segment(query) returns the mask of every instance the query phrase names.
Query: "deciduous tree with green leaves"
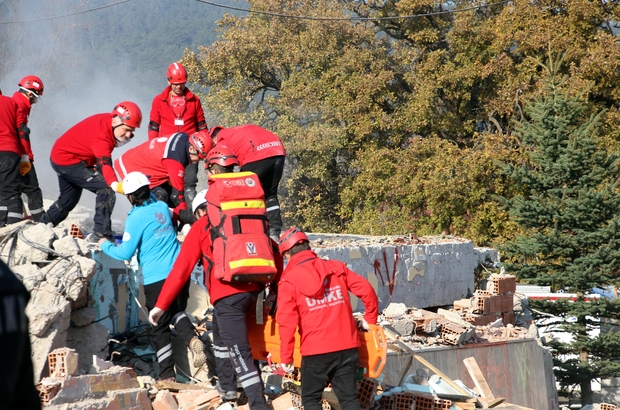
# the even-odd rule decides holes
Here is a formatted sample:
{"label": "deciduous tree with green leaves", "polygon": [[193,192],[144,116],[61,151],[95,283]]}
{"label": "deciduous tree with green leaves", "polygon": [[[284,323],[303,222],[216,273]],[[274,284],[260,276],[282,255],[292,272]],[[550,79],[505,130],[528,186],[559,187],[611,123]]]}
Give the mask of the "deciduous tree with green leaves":
{"label": "deciduous tree with green leaves", "polygon": [[533,308],[548,314],[546,326],[555,332],[568,334],[570,342],[555,339],[549,343],[556,367],[556,377],[565,390],[576,385],[581,388],[582,404],[592,403],[591,380],[620,376],[620,332],[598,333],[605,318],[617,318],[620,308],[618,300],[592,299],[585,296],[595,287],[601,288],[618,284],[620,265],[620,218],[619,169],[620,151],[607,149],[599,135],[604,112],[589,113],[584,97],[589,90],[578,91],[570,88],[566,77],[560,74],[562,58],[551,59],[548,65],[541,65],[544,87],[541,94],[529,102],[525,108],[526,118],[517,125],[516,132],[521,141],[527,160],[522,164],[504,165],[504,171],[524,193],[504,200],[511,215],[524,232],[513,241],[504,244],[502,251],[510,262],[505,264],[506,270],[523,281],[577,294],[574,301],[532,301]]}

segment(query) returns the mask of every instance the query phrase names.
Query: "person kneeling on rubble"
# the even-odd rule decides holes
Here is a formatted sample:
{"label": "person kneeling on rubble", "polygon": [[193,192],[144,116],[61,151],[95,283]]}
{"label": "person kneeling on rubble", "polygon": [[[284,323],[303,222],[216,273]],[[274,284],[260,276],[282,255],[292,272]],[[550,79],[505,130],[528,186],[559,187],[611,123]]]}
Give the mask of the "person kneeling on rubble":
{"label": "person kneeling on rubble", "polygon": [[[378,298],[370,283],[364,278],[347,268],[344,262],[320,259],[311,249],[307,235],[298,228],[291,228],[282,234],[279,243],[279,250],[288,263],[278,284],[276,320],[279,326],[281,367],[287,374],[294,371],[293,358],[296,328],[300,334],[302,407],[307,410],[322,410],[321,401],[326,379],[330,381],[342,410],[361,410],[356,394],[356,375],[359,365],[358,348],[361,344],[356,330],[369,330],[368,323],[376,324],[378,313]],[[349,291],[362,300],[366,310],[365,318],[356,323],[348,295]]]}
{"label": "person kneeling on rubble", "polygon": [[[122,182],[125,194],[133,206],[126,220],[122,243],[117,246],[106,239],[101,239],[98,244],[106,255],[119,260],[129,260],[138,249],[138,260],[142,268],[147,310],[153,309],[166,279],[179,253],[180,249],[167,204],[156,199],[149,189],[150,181],[145,175],[139,172],[131,172],[125,176]],[[189,295],[189,279],[187,281],[157,325],[151,331],[157,351],[160,379],[174,379],[175,375],[170,326],[172,323],[179,336],[192,352],[195,367],[201,367],[206,361],[203,342],[199,338],[193,325],[185,311]]]}

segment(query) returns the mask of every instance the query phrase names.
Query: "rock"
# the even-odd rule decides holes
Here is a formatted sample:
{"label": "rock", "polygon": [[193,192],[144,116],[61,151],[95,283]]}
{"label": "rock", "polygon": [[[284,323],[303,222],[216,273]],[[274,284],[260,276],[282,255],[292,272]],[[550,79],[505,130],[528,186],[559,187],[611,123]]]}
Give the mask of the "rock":
{"label": "rock", "polygon": [[45,278],[45,274],[41,272],[39,268],[32,264],[29,263],[21,265],[13,266],[11,269],[18,277],[27,289],[27,290],[31,292],[37,287],[38,287]]}
{"label": "rock", "polygon": [[93,308],[88,307],[84,307],[73,311],[71,314],[71,318],[72,326],[77,327],[83,327],[88,325],[92,323],[96,320],[97,316],[97,310]]}
{"label": "rock", "polygon": [[40,380],[44,375],[48,376],[48,354],[54,349],[67,346],[67,330],[70,324],[70,303],[64,302],[64,307],[57,319],[52,323],[44,334],[39,337],[31,337],[32,358],[35,380]]}
{"label": "rock", "polygon": [[52,229],[56,235],[57,238],[60,239],[69,235],[69,231],[66,227],[60,226],[56,226],[58,227],[52,227]]}
{"label": "rock", "polygon": [[29,303],[26,308],[26,314],[29,319],[29,333],[34,336],[39,337],[43,335],[47,331],[51,324],[57,320],[64,311],[68,308],[70,309],[70,302],[63,300],[60,303],[52,305],[42,305],[34,303]]}
{"label": "rock", "polygon": [[53,248],[58,252],[63,255],[70,256],[75,256],[82,255],[81,250],[75,239],[71,236],[67,235],[53,242]]}
{"label": "rock", "polygon": [[387,317],[394,317],[403,315],[407,313],[408,309],[404,303],[390,303],[387,307],[383,312],[383,315]]}
{"label": "rock", "polygon": [[26,242],[22,239],[18,239],[15,250],[15,256],[16,260],[37,261],[45,261],[48,257],[48,252],[34,247],[30,244],[34,243],[44,248],[51,248],[52,243],[56,236],[53,230],[47,224],[38,223],[24,229],[18,236],[18,238],[22,235],[24,239],[30,243]]}
{"label": "rock", "polygon": [[394,322],[393,327],[403,336],[410,336],[413,332],[414,326],[413,322],[405,319],[401,320],[399,320]]}
{"label": "rock", "polygon": [[84,277],[86,282],[89,283],[97,271],[97,265],[95,261],[89,257],[78,256],[72,259],[78,262],[80,266],[82,272],[82,276]]}

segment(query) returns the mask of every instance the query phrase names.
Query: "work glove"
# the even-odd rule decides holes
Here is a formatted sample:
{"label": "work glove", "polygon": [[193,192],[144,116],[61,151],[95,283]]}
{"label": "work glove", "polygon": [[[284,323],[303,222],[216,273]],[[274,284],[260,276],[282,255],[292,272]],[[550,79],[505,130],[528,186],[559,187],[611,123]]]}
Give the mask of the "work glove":
{"label": "work glove", "polygon": [[370,329],[368,322],[363,318],[361,318],[357,320],[357,326],[358,330],[367,332],[371,330]]}
{"label": "work glove", "polygon": [[116,181],[111,183],[110,188],[116,192],[120,194],[124,194],[123,188],[122,186],[122,182]]}
{"label": "work glove", "polygon": [[281,363],[280,366],[283,372],[287,374],[292,374],[294,371],[294,364],[290,363],[291,364],[287,364]]}
{"label": "work glove", "polygon": [[26,175],[32,168],[32,165],[29,159],[28,155],[22,155],[21,158],[19,168],[20,166],[19,171],[22,176]]}

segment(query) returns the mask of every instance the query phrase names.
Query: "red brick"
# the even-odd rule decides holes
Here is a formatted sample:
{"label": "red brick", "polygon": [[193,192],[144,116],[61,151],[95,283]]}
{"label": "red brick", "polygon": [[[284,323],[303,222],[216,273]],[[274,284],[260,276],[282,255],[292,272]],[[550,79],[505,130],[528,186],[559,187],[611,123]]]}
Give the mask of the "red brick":
{"label": "red brick", "polygon": [[213,391],[206,392],[195,398],[194,397],[193,403],[199,405],[212,401],[213,399],[217,399],[221,397],[217,390],[211,390]]}
{"label": "red brick", "polygon": [[416,410],[434,410],[435,400],[436,399],[424,396],[415,396],[415,404],[413,408]]}
{"label": "red brick", "polygon": [[157,394],[155,399],[152,404],[154,410],[177,410],[179,406],[172,394],[169,390],[160,390]]}
{"label": "red brick", "polygon": [[498,295],[502,295],[513,294],[516,290],[516,277],[509,275],[507,276],[492,276],[490,286],[492,294]]}
{"label": "red brick", "polygon": [[376,393],[377,383],[374,379],[365,378],[357,385],[357,398],[360,403],[361,408],[365,410],[370,408],[374,403],[374,397]]}
{"label": "red brick", "polygon": [[393,396],[391,395],[382,395],[379,401],[380,406],[379,410],[395,410],[395,400]]}
{"label": "red brick", "polygon": [[410,393],[400,393],[395,395],[395,403],[394,410],[411,410],[413,405],[415,404],[415,396]]}

